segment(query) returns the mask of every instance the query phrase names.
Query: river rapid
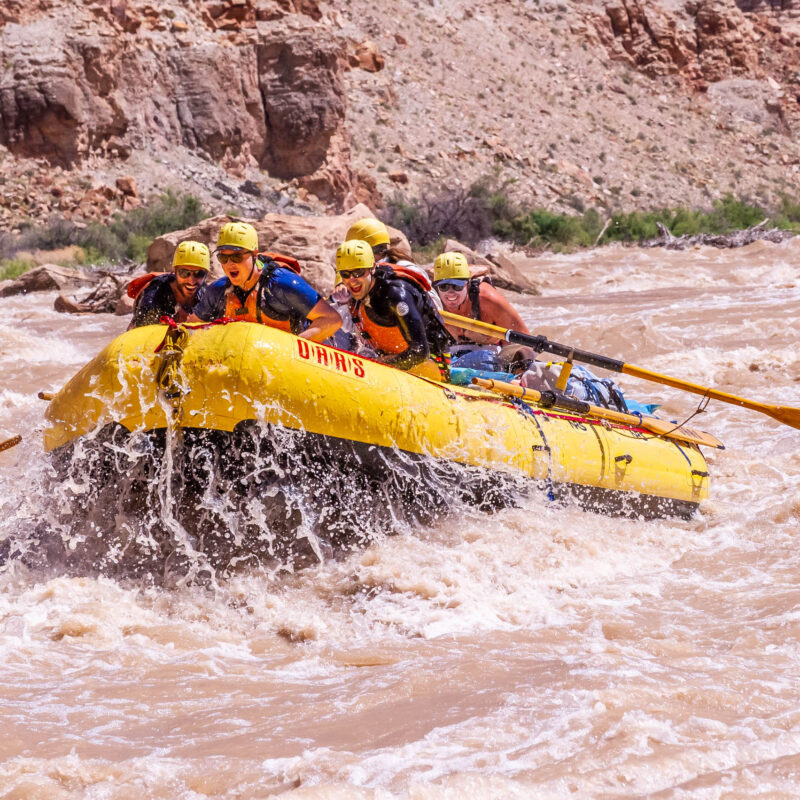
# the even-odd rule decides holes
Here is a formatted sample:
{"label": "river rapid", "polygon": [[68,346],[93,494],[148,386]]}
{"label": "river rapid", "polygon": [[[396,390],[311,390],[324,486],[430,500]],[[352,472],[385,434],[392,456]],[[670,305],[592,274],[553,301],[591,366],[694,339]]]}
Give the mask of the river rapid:
{"label": "river rapid", "polygon": [[[296,571],[245,570],[209,585],[153,586],[131,580],[38,572],[13,561],[0,570],[0,798],[47,800],[257,798],[454,800],[458,798],[798,798],[800,792],[800,556],[795,538],[800,518],[800,432],[761,415],[715,402],[690,424],[722,438],[728,449],[709,453],[710,497],[690,521],[620,519],[553,505],[537,493],[520,506],[490,514],[468,509],[431,526],[383,538],[338,560]],[[779,245],[760,243],[732,252],[706,248],[685,252],[615,248],[531,260],[528,267],[544,295],[519,301],[529,327],[560,341],[764,402],[800,406],[800,238]],[[0,541],[47,522],[40,478],[48,469],[41,438],[45,405],[36,392],[56,390],[128,323],[112,316],[65,316],[52,311],[53,294],[0,300],[0,441],[21,432],[24,443],[0,455]],[[621,384],[632,398],[662,402],[668,415],[683,419],[697,407],[698,397],[627,378]]]}

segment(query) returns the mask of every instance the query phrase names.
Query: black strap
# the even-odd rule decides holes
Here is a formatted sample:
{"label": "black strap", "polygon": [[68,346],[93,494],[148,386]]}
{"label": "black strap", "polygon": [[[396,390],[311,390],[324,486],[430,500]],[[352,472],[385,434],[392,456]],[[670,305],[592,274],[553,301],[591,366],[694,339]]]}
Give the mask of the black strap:
{"label": "black strap", "polygon": [[478,321],[482,321],[480,302],[480,287],[481,279],[472,278],[468,282],[468,295],[471,306],[471,316]]}

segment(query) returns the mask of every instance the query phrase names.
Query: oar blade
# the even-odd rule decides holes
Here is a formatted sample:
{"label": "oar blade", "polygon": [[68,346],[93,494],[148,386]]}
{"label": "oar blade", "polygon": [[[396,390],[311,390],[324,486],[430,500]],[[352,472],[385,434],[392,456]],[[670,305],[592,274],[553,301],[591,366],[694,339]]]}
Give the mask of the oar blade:
{"label": "oar blade", "polygon": [[764,413],[776,420],[782,423],[800,430],[800,408],[785,406],[764,406]]}
{"label": "oar blade", "polygon": [[718,449],[725,449],[724,444],[710,433],[685,426],[679,426],[672,422],[652,417],[644,416],[642,420],[642,427],[654,433],[673,439],[690,442],[698,445]]}

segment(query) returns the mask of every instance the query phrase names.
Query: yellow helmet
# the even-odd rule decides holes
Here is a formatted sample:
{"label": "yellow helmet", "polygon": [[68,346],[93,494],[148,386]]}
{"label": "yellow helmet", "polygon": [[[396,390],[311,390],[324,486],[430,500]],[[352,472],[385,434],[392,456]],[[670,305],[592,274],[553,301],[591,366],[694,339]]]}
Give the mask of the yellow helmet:
{"label": "yellow helmet", "polygon": [[351,225],[345,237],[345,241],[360,240],[366,241],[372,248],[383,244],[390,245],[390,237],[386,226],[381,222],[374,218],[362,218]]}
{"label": "yellow helmet", "polygon": [[208,247],[204,244],[196,241],[187,240],[179,243],[174,253],[172,264],[173,267],[183,266],[188,267],[195,267],[199,269],[210,270],[210,255]]}
{"label": "yellow helmet", "polygon": [[252,225],[241,222],[228,222],[223,226],[219,232],[217,242],[217,249],[224,248],[246,250],[254,252],[258,252],[258,238],[256,230]]}
{"label": "yellow helmet", "polygon": [[451,251],[443,253],[436,257],[434,264],[434,283],[443,280],[465,280],[470,278],[470,272],[467,260],[463,254],[458,252]]}
{"label": "yellow helmet", "polygon": [[336,254],[336,271],[357,269],[364,268],[369,269],[373,267],[375,262],[373,253],[371,247],[367,241],[358,239],[343,242],[337,249]]}

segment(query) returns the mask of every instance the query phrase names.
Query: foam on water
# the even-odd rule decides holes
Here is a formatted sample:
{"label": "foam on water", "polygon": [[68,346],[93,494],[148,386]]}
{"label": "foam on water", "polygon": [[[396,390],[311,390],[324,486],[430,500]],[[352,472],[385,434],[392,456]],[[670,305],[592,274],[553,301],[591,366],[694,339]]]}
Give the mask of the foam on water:
{"label": "foam on water", "polygon": [[[241,569],[219,581],[161,589],[141,581],[39,571],[14,562],[0,574],[1,787],[12,796],[55,798],[219,798],[281,796],[292,798],[560,798],[567,797],[794,798],[800,781],[800,598],[796,533],[800,518],[798,432],[758,415],[716,403],[690,424],[713,431],[729,448],[710,455],[711,497],[691,521],[622,520],[553,505],[537,490],[517,506],[486,515],[468,507],[423,528],[406,523],[401,536],[376,535],[368,545],[297,571]],[[692,381],[768,402],[797,405],[799,310],[795,267],[797,243],[725,253],[708,250],[674,253],[619,248],[542,260],[547,296],[524,301],[524,315],[551,337]],[[51,474],[35,433],[43,408],[35,390],[58,386],[124,326],[124,319],[60,317],[37,298],[0,302],[31,336],[11,324],[0,359],[6,380],[0,390],[0,431],[23,431],[27,445],[0,455],[0,539],[51,524],[63,510],[35,492]],[[634,397],[659,400],[679,420],[693,412],[700,398],[624,378],[623,387]],[[71,494],[88,496],[78,475]]]}

